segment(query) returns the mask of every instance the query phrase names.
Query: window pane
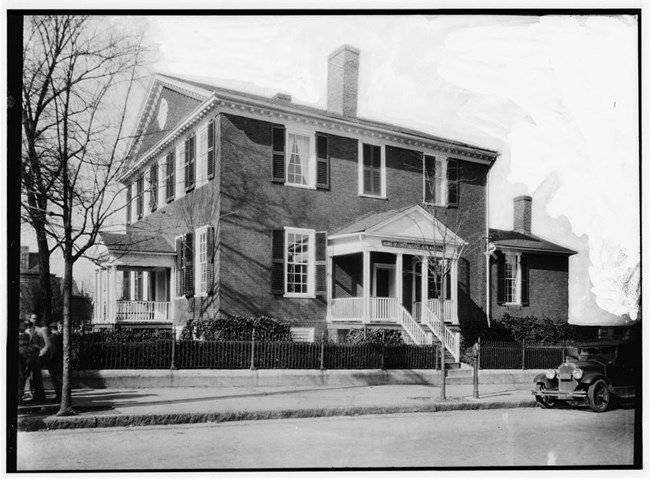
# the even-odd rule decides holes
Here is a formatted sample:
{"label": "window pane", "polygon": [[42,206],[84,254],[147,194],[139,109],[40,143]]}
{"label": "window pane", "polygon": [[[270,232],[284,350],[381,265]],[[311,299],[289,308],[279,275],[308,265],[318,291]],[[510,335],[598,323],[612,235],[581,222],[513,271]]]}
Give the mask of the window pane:
{"label": "window pane", "polygon": [[309,176],[309,165],[310,137],[308,136],[288,133],[288,153],[287,176],[287,182],[295,184],[306,185],[308,184],[307,180]]}
{"label": "window pane", "polygon": [[304,234],[288,233],[287,236],[287,293],[308,293],[308,287],[309,235]]}

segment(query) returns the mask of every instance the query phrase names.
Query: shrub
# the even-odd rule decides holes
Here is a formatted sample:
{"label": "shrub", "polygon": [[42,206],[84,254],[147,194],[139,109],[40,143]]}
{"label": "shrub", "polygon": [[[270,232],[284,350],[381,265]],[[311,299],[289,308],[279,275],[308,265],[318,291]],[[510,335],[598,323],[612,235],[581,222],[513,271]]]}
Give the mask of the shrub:
{"label": "shrub", "polygon": [[180,336],[180,340],[190,340],[231,341],[250,340],[254,329],[256,338],[271,341],[293,341],[289,325],[270,317],[259,317],[229,316],[221,319],[190,319],[185,325]]}
{"label": "shrub", "polygon": [[573,336],[572,327],[565,321],[557,321],[544,317],[529,316],[521,317],[515,317],[506,313],[500,318],[494,319],[490,328],[487,332],[485,339],[492,340],[525,342],[540,344],[555,344],[572,340]]}
{"label": "shrub", "polygon": [[345,339],[345,343],[352,344],[376,344],[399,345],[404,344],[404,342],[400,331],[392,329],[365,329],[351,329]]}
{"label": "shrub", "polygon": [[162,340],[169,340],[173,338],[173,334],[171,330],[157,330],[121,328],[119,327],[114,330],[106,330],[98,332],[84,333],[84,341],[93,341],[109,343],[115,343],[138,342]]}

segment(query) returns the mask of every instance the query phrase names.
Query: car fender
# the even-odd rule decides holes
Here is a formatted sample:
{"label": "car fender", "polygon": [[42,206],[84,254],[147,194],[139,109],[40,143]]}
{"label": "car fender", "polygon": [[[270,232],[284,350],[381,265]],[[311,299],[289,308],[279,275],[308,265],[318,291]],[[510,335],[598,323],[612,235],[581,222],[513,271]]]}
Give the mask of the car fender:
{"label": "car fender", "polygon": [[587,387],[593,384],[597,381],[603,379],[610,389],[612,389],[611,383],[610,382],[606,376],[602,374],[595,374],[591,375],[585,375],[580,382],[580,386],[585,386]]}
{"label": "car fender", "polygon": [[544,375],[546,374],[537,374],[539,375],[535,376],[534,383],[535,385],[542,384],[547,388],[545,389],[557,389],[558,385],[557,379],[552,379],[554,380],[549,379]]}

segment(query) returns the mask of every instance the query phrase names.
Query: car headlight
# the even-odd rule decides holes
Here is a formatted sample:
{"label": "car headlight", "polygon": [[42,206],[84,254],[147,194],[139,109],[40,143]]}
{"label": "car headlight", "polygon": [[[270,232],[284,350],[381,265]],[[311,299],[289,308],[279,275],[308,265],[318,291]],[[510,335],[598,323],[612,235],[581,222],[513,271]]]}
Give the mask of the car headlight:
{"label": "car headlight", "polygon": [[556,376],[556,371],[553,369],[548,369],[545,374],[547,378],[551,380],[555,378]]}
{"label": "car headlight", "polygon": [[583,379],[582,378],[584,374],[584,373],[580,368],[576,368],[572,373],[573,378],[577,380]]}

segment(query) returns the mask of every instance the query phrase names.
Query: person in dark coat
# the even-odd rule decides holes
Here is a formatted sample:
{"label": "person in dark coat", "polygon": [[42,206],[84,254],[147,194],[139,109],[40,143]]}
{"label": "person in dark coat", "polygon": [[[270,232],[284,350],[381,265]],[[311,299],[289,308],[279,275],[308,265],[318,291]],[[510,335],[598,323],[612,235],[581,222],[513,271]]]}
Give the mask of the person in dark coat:
{"label": "person in dark coat", "polygon": [[30,363],[31,375],[31,382],[32,396],[34,401],[41,402],[45,401],[45,396],[42,379],[42,371],[48,356],[49,334],[49,328],[40,326],[36,315],[32,315],[31,322],[35,325],[31,337],[31,344],[34,350]]}
{"label": "person in dark coat", "polygon": [[18,387],[17,396],[19,405],[23,405],[23,398],[25,394],[25,389],[26,381],[30,373],[30,364],[33,352],[30,335],[28,331],[29,323],[21,321],[19,325],[18,361]]}
{"label": "person in dark coat", "polygon": [[48,370],[55,389],[55,398],[52,402],[60,403],[61,399],[62,387],[63,363],[63,323],[59,321],[55,325],[49,338],[48,357]]}

